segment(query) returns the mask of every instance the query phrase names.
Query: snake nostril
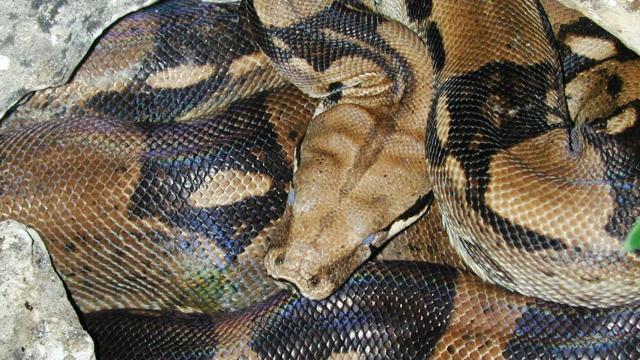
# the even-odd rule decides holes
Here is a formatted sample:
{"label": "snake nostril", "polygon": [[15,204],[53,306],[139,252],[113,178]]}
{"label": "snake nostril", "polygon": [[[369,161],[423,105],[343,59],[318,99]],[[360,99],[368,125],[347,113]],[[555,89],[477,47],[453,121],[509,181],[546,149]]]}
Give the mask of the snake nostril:
{"label": "snake nostril", "polygon": [[309,280],[310,285],[313,287],[315,287],[319,285],[320,281],[319,277],[317,275],[313,275]]}

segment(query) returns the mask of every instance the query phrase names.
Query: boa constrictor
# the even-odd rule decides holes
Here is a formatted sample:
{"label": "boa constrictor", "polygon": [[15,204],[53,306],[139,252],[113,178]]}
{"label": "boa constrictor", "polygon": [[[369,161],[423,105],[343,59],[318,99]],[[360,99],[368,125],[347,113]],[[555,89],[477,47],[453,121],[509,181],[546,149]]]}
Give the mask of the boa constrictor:
{"label": "boa constrictor", "polygon": [[[639,175],[640,62],[637,56],[588,20],[552,2],[529,1],[291,0],[219,4],[185,0],[165,2],[124,18],[105,33],[67,85],[39,92],[11,113],[0,133],[0,219],[11,218],[31,225],[42,234],[54,262],[97,345],[99,358],[393,358],[640,358],[639,254],[623,250],[622,242],[640,212]],[[267,272],[302,292],[281,290]]]}

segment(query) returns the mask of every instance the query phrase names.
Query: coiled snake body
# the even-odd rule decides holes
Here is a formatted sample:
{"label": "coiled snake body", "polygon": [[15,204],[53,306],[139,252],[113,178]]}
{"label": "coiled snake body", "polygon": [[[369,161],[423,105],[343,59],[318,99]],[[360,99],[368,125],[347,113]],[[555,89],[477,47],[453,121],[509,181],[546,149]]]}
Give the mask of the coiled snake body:
{"label": "coiled snake body", "polygon": [[[128,16],[107,31],[67,85],[37,93],[10,115],[0,135],[0,216],[28,223],[42,234],[55,264],[97,345],[99,358],[622,358],[640,358],[640,259],[621,245],[640,212],[639,174],[640,62],[637,56],[588,20],[552,2],[527,1],[291,0],[218,4],[186,0],[165,2]],[[282,291],[273,276],[291,289]]]}

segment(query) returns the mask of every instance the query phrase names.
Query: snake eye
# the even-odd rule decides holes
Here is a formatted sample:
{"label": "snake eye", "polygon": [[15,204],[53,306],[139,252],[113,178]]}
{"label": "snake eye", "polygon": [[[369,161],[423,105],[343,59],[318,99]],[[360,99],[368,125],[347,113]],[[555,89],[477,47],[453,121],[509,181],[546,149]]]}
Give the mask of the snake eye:
{"label": "snake eye", "polygon": [[317,275],[313,275],[309,280],[310,285],[313,287],[315,287],[319,285],[320,281],[319,277]]}
{"label": "snake eye", "polygon": [[295,190],[291,190],[288,195],[287,200],[287,204],[289,205],[293,205],[295,202],[296,197],[296,193]]}
{"label": "snake eye", "polygon": [[281,254],[277,256],[274,261],[274,265],[278,266],[283,264],[284,260],[284,254]]}

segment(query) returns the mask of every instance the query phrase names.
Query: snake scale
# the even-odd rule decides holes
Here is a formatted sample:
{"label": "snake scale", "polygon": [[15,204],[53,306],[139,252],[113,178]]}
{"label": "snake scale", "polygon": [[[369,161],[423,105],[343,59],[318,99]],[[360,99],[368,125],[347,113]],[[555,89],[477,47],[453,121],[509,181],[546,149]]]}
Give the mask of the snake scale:
{"label": "snake scale", "polygon": [[53,261],[103,359],[293,358],[298,359],[553,358],[576,359],[640,359],[640,257],[623,249],[623,240],[640,214],[640,59],[586,18],[552,1],[392,0],[257,0],[220,4],[190,0],[165,1],[123,18],[104,33],[67,85],[37,92],[4,120],[0,136],[0,219],[15,219],[34,227],[43,237]]}

